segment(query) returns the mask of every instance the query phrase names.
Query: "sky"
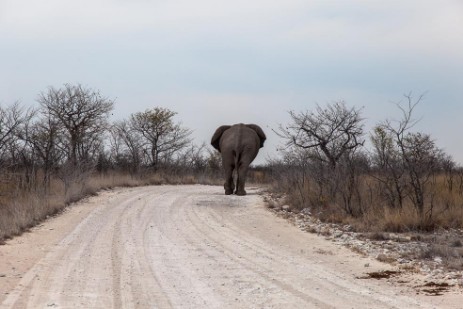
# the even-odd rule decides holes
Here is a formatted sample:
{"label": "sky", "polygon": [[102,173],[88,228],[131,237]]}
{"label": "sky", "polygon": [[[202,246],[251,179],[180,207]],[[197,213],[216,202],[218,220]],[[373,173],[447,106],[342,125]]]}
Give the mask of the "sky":
{"label": "sky", "polygon": [[259,164],[278,155],[277,149],[284,143],[272,130],[290,122],[289,111],[312,111],[317,106],[344,100],[347,106],[361,107],[367,133],[376,124],[387,119],[400,119],[400,112],[395,103],[404,102],[404,94],[410,93],[416,98],[425,93],[415,112],[415,118],[421,119],[414,129],[431,135],[438,145],[458,162],[463,163],[463,43],[463,1],[459,0],[363,0],[236,0],[232,1],[210,0],[0,0],[0,105],[8,105],[17,101],[26,106],[38,106],[37,96],[51,86],[58,88],[66,83],[79,84],[98,90],[105,96],[116,101],[112,119],[127,119],[130,114],[158,106],[177,112],[176,120],[191,129],[196,143],[209,142],[214,130],[222,124],[255,123],[262,127],[268,138],[255,163]]}

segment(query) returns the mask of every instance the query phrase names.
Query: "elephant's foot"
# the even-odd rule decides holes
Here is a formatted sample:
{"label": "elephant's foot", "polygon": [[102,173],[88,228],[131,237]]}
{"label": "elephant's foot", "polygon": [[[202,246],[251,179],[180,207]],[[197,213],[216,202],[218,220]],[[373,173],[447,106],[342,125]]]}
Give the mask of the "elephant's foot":
{"label": "elephant's foot", "polygon": [[233,194],[235,188],[234,184],[231,179],[230,181],[225,182],[224,187],[225,191],[225,195],[229,195]]}
{"label": "elephant's foot", "polygon": [[246,191],[244,189],[242,190],[238,190],[236,191],[236,195],[241,196],[245,196],[246,195]]}

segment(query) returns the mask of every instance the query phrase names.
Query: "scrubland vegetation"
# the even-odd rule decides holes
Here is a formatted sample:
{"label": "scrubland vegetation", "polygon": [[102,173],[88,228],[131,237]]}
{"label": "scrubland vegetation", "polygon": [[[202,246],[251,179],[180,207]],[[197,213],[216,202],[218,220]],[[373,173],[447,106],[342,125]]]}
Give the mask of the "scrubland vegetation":
{"label": "scrubland vegetation", "polygon": [[[385,120],[375,126],[371,132],[365,132],[360,109],[346,107],[346,103],[338,102],[306,112],[291,112],[292,122],[274,131],[287,142],[280,157],[272,160],[266,164],[273,183],[272,192],[280,197],[277,201],[268,203],[271,207],[283,202],[289,206],[292,212],[310,213],[325,223],[335,223],[343,227],[347,226],[361,238],[365,237],[374,242],[410,242],[410,250],[399,249],[399,259],[429,261],[432,269],[436,263],[451,271],[463,270],[463,247],[461,241],[463,234],[463,170],[440,148],[430,135],[416,130],[415,110],[422,98],[415,99],[408,95],[402,103],[397,104],[399,116],[397,121]],[[379,255],[378,260],[397,263],[397,256]]]}
{"label": "scrubland vegetation", "polygon": [[[103,189],[119,186],[132,186],[169,183],[178,184],[184,183],[223,184],[220,155],[207,145],[197,145],[192,142],[190,129],[175,121],[176,113],[168,109],[156,107],[129,115],[127,119],[110,122],[110,116],[115,103],[97,91],[80,85],[65,85],[58,89],[51,87],[39,94],[37,109],[26,108],[18,103],[0,106],[0,241],[21,233],[45,218],[60,211],[68,204]],[[273,192],[285,196],[286,202],[295,211],[309,208],[312,214],[326,221],[351,224],[356,230],[379,232],[427,231],[463,227],[463,170],[440,148],[429,134],[414,131],[414,111],[420,100],[407,95],[403,104],[398,104],[399,121],[386,120],[376,125],[372,132],[365,132],[361,110],[341,102],[332,103],[312,111],[291,112],[292,122],[274,130],[286,143],[277,158],[269,159],[266,165],[256,168],[249,174],[251,182],[265,182]]]}
{"label": "scrubland vegetation", "polygon": [[[273,159],[268,165],[274,180],[273,189],[287,195],[287,203],[296,211],[306,208],[323,220],[332,222],[350,224],[358,230],[399,232],[414,231],[433,231],[439,228],[463,228],[463,170],[435,142],[430,135],[414,130],[416,122],[413,114],[422,97],[415,100],[410,96],[405,96],[405,101],[397,105],[401,118],[396,121],[386,120],[376,125],[370,134],[365,133],[360,109],[348,108],[344,102],[333,103],[323,108],[319,107],[314,111],[297,113],[291,112],[292,122],[286,126],[281,126],[275,132],[287,142],[281,158]],[[366,148],[367,138],[371,146]]]}
{"label": "scrubland vegetation", "polygon": [[191,131],[174,120],[176,113],[165,108],[156,107],[130,115],[127,119],[111,123],[109,117],[114,107],[114,101],[101,95],[98,91],[78,85],[64,85],[61,89],[50,88],[39,94],[38,109],[26,108],[18,103],[0,107],[0,241],[21,233],[47,217],[61,211],[65,206],[86,196],[94,194],[99,190],[120,186],[132,186],[169,183],[173,184],[194,183],[219,184],[221,175],[219,155],[204,145],[195,145],[190,138]]}

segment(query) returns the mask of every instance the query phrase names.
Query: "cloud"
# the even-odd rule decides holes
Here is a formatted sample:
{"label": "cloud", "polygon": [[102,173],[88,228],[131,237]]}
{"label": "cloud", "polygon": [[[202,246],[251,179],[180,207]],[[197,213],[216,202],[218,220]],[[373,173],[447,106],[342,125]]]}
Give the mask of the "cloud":
{"label": "cloud", "polygon": [[[413,91],[417,94],[429,91],[422,109],[431,115],[438,104],[454,109],[461,105],[463,76],[463,3],[459,0],[412,0],[408,1],[358,0],[241,0],[233,1],[211,0],[80,0],[1,0],[0,5],[0,68],[0,102],[11,102],[21,98],[25,103],[33,102],[38,93],[51,85],[59,88],[64,82],[81,83],[99,89],[106,95],[117,99],[117,113],[124,115],[158,105],[172,107],[186,124],[208,139],[216,124],[252,121],[273,126],[286,122],[288,109],[302,110],[344,98],[350,105],[365,106],[366,116],[379,120],[389,112],[394,116],[394,107],[389,101],[399,100],[404,92]],[[194,116],[196,108],[209,115],[199,122]],[[244,117],[240,110],[257,110]]]}
{"label": "cloud", "polygon": [[395,54],[402,52],[419,54],[428,53],[441,55],[450,53],[454,56],[461,55],[463,44],[461,38],[463,34],[463,3],[456,1],[445,1],[437,5],[432,1],[409,1],[397,3],[372,1],[368,4],[363,1],[349,1],[339,5],[319,7],[305,18],[300,24],[287,32],[287,43],[295,46],[307,41],[307,50],[331,50],[341,53],[359,53],[367,56],[370,53],[386,54],[391,52]]}
{"label": "cloud", "polygon": [[437,56],[463,57],[463,18],[463,4],[457,0],[432,1],[428,0],[397,2],[350,0],[352,1],[292,0],[219,1],[215,0],[158,0],[154,1],[142,0],[135,1],[119,0],[80,1],[70,0],[5,0],[3,4],[0,22],[0,35],[11,40],[62,41],[81,39],[99,39],[104,41],[130,38],[134,41],[149,38],[154,42],[137,43],[148,47],[158,44],[158,48],[212,48],[220,47],[275,52],[303,58],[307,55],[327,55],[333,57],[370,57],[374,55],[386,55],[415,54]]}
{"label": "cloud", "polygon": [[267,26],[276,14],[281,13],[281,6],[283,11],[302,5],[302,1],[291,0],[286,2],[257,0],[253,1],[219,1],[207,0],[191,1],[187,0],[135,1],[125,1],[103,0],[96,1],[86,0],[79,1],[47,0],[40,1],[26,0],[7,0],[4,6],[1,22],[3,27],[23,35],[46,35],[51,33],[56,36],[89,36],[122,32],[141,31],[147,28],[171,29],[177,32],[200,30],[204,32],[217,31],[217,27],[222,29],[247,27],[264,22]]}

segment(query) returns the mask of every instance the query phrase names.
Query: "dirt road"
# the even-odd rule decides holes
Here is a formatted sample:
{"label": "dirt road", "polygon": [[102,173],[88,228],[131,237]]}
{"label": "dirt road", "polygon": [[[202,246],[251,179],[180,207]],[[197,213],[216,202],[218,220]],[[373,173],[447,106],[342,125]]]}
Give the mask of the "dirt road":
{"label": "dirt road", "polygon": [[388,269],[386,265],[364,258],[314,235],[302,232],[266,210],[255,190],[249,190],[247,197],[223,196],[223,188],[208,186],[158,186],[116,190],[106,192],[69,208],[64,214],[49,220],[33,231],[15,239],[0,247],[0,308],[280,308],[436,308],[452,308],[452,304],[438,298],[416,298],[411,289],[385,281],[356,279],[366,272]]}

